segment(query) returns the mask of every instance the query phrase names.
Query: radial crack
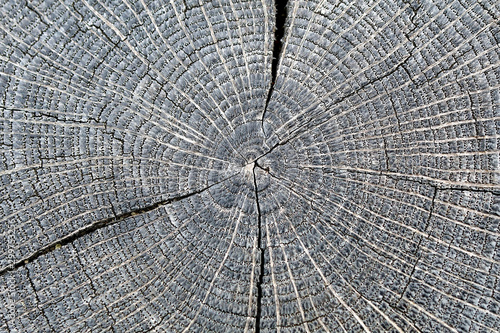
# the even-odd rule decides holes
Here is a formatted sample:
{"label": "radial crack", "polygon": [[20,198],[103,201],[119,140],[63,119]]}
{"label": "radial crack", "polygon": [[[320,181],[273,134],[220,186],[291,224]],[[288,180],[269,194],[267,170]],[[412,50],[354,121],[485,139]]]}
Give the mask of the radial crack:
{"label": "radial crack", "polygon": [[[408,278],[407,282],[402,291],[396,305],[400,303],[410,284],[412,280],[417,266],[422,257],[423,253],[418,254],[418,253],[423,239],[422,236],[419,240],[414,253],[419,255],[418,256],[413,266]],[[433,187],[433,192],[429,212],[427,220],[426,218],[424,233],[428,233],[427,238],[429,239],[431,232],[428,230],[430,226],[430,221],[433,215],[435,207],[435,202],[438,190],[434,185]]]}
{"label": "radial crack", "polygon": [[40,312],[46,321],[48,326],[52,332],[56,332],[56,331],[52,326],[43,308],[40,308],[40,303],[41,305],[40,299],[37,293],[37,291],[34,284],[30,274],[29,269],[26,269],[26,274],[29,284],[33,291],[33,294],[37,303],[36,307]]}
{"label": "radial crack", "polygon": [[260,267],[259,276],[257,284],[257,300],[256,305],[257,309],[256,318],[256,325],[255,332],[258,333],[260,332],[260,327],[262,311],[262,288],[264,272],[265,260],[265,248],[262,243],[262,219],[260,205],[258,195],[257,178],[256,180],[255,168],[260,166],[254,161],[253,174],[254,185],[258,217],[258,246],[260,250]]}
{"label": "radial crack", "polygon": [[24,266],[30,262],[35,260],[41,256],[60,248],[65,245],[73,243],[74,241],[102,228],[116,224],[130,217],[149,212],[161,207],[187,198],[205,191],[216,185],[225,181],[233,177],[239,173],[236,173],[208,186],[196,191],[191,192],[186,194],[159,201],[148,206],[136,209],[117,215],[113,211],[113,217],[99,220],[85,226],[57,240],[50,243],[36,251],[27,257],[23,258],[12,264],[0,270],[0,276],[10,271],[13,271]]}
{"label": "radial crack", "polygon": [[[75,257],[81,268],[81,271],[86,278],[88,279],[90,288],[92,291],[94,295],[94,297],[98,297],[99,294],[98,294],[97,290],[94,285],[93,281],[86,271],[84,266],[78,254],[78,250],[74,244],[73,242],[71,245],[73,248],[75,252]],[[106,313],[112,322],[112,323],[109,328],[114,333],[116,332],[114,326],[116,322],[111,313],[106,303],[107,302],[102,302],[103,306]],[[87,300],[84,300],[90,308],[90,300],[86,301]]]}
{"label": "radial crack", "polygon": [[287,7],[288,0],[275,0],[275,5],[276,9],[274,38],[273,53],[272,63],[271,70],[271,84],[268,93],[261,121],[262,130],[265,134],[264,125],[264,118],[268,108],[269,102],[273,93],[274,89],[275,81],[276,83],[278,65],[281,57],[282,45],[283,45],[282,40],[284,34],[287,11],[286,7]]}

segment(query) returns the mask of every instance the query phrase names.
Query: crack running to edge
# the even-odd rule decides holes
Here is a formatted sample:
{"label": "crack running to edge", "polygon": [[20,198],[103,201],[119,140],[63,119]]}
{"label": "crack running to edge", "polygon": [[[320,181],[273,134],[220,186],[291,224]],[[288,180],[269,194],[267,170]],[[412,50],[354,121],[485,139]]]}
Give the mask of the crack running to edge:
{"label": "crack running to edge", "polygon": [[13,271],[24,266],[42,256],[66,245],[71,244],[76,240],[95,231],[115,224],[121,222],[127,218],[152,211],[158,208],[187,198],[205,191],[216,185],[221,183],[235,176],[240,173],[236,173],[208,186],[196,191],[191,192],[186,194],[163,200],[147,206],[133,210],[117,215],[114,210],[113,206],[111,206],[114,216],[106,219],[99,220],[73,232],[39,249],[27,257],[23,258],[12,264],[0,270],[0,276],[10,271]]}
{"label": "crack running to edge", "polygon": [[254,186],[255,191],[256,201],[258,216],[258,247],[260,250],[260,266],[259,277],[257,283],[256,321],[255,332],[260,333],[260,327],[262,311],[262,288],[264,272],[265,260],[265,249],[262,244],[262,220],[260,207],[258,193],[257,181],[255,172],[255,168],[260,167],[255,160],[254,165],[252,170],[253,174]]}
{"label": "crack running to edge", "polygon": [[266,100],[264,109],[261,120],[261,125],[263,133],[265,134],[264,125],[264,117],[266,113],[270,100],[274,90],[274,86],[276,81],[277,75],[277,71],[282,49],[282,39],[284,35],[286,17],[287,15],[287,6],[288,0],[275,0],[275,22],[274,41],[272,58],[271,75],[271,83]]}

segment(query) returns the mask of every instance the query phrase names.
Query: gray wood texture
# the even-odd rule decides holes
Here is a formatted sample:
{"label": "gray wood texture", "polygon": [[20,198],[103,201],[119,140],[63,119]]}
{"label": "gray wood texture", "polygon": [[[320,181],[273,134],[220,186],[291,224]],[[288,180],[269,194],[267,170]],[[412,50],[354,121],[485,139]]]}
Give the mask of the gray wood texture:
{"label": "gray wood texture", "polygon": [[500,165],[500,53],[499,2],[492,0],[378,1],[289,0],[285,7],[270,0],[34,0],[0,0],[0,332],[497,332],[500,325]]}

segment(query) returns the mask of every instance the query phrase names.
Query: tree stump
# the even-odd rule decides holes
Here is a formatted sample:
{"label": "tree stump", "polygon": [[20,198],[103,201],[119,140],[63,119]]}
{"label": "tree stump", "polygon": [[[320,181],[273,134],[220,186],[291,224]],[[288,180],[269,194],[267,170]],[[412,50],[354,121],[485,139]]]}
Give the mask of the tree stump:
{"label": "tree stump", "polygon": [[0,332],[495,332],[500,326],[500,255],[499,250],[500,190],[500,52],[499,3],[493,0],[420,1],[248,0],[33,0],[0,0]]}

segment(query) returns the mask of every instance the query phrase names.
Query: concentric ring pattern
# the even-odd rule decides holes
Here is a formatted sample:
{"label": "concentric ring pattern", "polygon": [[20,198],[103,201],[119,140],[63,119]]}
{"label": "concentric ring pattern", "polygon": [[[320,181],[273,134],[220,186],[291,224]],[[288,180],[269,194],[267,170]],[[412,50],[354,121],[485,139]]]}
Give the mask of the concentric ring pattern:
{"label": "concentric ring pattern", "polygon": [[0,0],[0,332],[495,332],[500,326],[500,264],[499,245],[500,183],[500,94],[499,7],[496,1],[372,1],[288,0],[283,39],[277,41],[276,6],[272,0],[38,0],[32,1]]}

